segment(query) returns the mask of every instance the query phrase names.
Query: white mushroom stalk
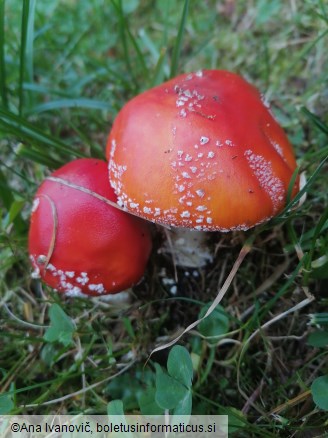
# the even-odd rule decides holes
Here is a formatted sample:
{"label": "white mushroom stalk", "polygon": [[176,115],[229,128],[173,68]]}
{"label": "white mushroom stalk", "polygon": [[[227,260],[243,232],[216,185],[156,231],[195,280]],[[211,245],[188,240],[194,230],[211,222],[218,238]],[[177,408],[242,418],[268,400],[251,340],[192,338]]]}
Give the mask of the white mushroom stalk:
{"label": "white mushroom stalk", "polygon": [[184,228],[168,229],[165,228],[165,235],[166,239],[162,247],[159,251],[164,254],[171,256],[175,265],[187,268],[201,268],[213,261],[213,254],[209,246],[210,234],[202,231],[189,230]]}

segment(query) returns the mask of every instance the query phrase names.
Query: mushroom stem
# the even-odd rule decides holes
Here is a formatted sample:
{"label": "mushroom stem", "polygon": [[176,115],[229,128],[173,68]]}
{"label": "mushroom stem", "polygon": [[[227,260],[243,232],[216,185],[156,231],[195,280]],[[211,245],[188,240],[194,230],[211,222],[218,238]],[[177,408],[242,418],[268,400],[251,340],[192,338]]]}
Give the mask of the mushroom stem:
{"label": "mushroom stem", "polygon": [[118,306],[128,304],[131,302],[131,295],[132,289],[130,288],[128,289],[123,291],[115,294],[111,294],[103,295],[94,298],[101,300],[99,301],[105,302],[111,305]]}
{"label": "mushroom stem", "polygon": [[198,231],[181,228],[174,228],[172,229],[165,229],[166,240],[160,251],[162,253],[171,255],[176,265],[182,267],[191,268],[204,267],[213,260],[213,255],[209,247],[209,233],[202,231]]}

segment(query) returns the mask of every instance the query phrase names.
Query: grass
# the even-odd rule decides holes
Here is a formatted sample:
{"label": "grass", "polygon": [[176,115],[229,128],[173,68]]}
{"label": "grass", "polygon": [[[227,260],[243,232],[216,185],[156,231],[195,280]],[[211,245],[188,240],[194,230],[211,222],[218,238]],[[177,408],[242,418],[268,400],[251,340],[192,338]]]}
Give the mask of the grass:
{"label": "grass", "polygon": [[[152,2],[111,0],[67,1],[0,0],[0,145],[1,149],[0,192],[1,205],[0,264],[1,315],[0,328],[0,412],[31,413],[74,412],[105,413],[109,401],[121,399],[126,412],[138,411],[150,389],[156,384],[155,362],[165,367],[169,348],[155,352],[143,368],[153,348],[168,342],[198,318],[206,304],[213,301],[228,275],[245,240],[244,234],[212,235],[216,256],[212,265],[202,270],[178,271],[177,295],[173,296],[167,278],[174,282],[174,267],[171,259],[156,251],[161,243],[158,237],[143,282],[134,288],[134,299],[131,305],[112,307],[98,300],[64,299],[31,278],[26,246],[31,204],[37,186],[50,171],[71,159],[83,156],[104,157],[105,142],[115,115],[125,102],[136,94],[178,73],[206,68],[222,68],[240,73],[257,86],[271,102],[273,111],[293,142],[300,169],[307,174],[306,201],[297,209],[287,209],[263,228],[246,234],[254,240],[252,249],[236,272],[231,285],[221,303],[229,322],[227,331],[220,333],[222,321],[218,315],[211,326],[218,338],[209,340],[198,325],[178,340],[189,351],[194,367],[192,394],[193,413],[229,413],[231,422],[241,427],[234,436],[318,436],[327,430],[326,412],[314,403],[311,385],[315,379],[328,373],[326,318],[328,299],[327,227],[328,83],[328,8],[323,0],[298,2],[232,1],[180,1]],[[67,342],[60,338],[50,341],[44,338],[54,303],[60,306],[73,325]],[[311,324],[314,313],[319,324]]]}

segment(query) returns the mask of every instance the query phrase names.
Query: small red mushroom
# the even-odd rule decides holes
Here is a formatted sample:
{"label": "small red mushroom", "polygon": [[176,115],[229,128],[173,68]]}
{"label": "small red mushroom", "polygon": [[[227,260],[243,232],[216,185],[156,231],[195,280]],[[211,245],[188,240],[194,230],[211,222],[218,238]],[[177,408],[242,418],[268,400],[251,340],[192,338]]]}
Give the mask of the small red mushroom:
{"label": "small red mushroom", "polygon": [[117,293],[138,283],[144,273],[152,245],[148,224],[140,219],[121,211],[109,203],[116,204],[116,197],[113,190],[108,183],[108,174],[106,162],[96,159],[78,159],[67,164],[56,171],[42,183],[37,192],[33,203],[29,235],[29,252],[34,271],[32,277],[41,277],[46,284],[68,296],[90,295],[95,296]]}
{"label": "small red mushroom", "polygon": [[[109,161],[110,182],[118,198],[118,203],[128,211],[154,222],[172,227],[203,231],[220,231],[245,230],[267,221],[282,210],[286,203],[288,187],[296,167],[293,150],[284,132],[275,119],[256,88],[236,74],[221,70],[205,70],[179,76],[135,97],[122,108],[115,120],[108,139],[106,154]],[[292,191],[292,197],[298,192],[298,179]]]}

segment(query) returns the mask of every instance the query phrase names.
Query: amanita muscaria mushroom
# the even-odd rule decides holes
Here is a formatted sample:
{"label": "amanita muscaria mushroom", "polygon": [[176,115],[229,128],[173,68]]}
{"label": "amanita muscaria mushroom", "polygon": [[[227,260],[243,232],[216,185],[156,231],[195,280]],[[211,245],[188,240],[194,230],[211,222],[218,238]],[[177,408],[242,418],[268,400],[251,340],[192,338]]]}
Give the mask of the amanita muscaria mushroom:
{"label": "amanita muscaria mushroom", "polygon": [[29,234],[29,252],[34,271],[33,276],[42,278],[46,284],[69,296],[89,295],[94,296],[117,293],[137,283],[144,273],[152,245],[148,224],[140,219],[121,211],[109,203],[116,203],[116,197],[108,182],[108,174],[106,162],[96,159],[78,159],[67,164],[56,171],[42,183],[37,192],[33,204]]}
{"label": "amanita muscaria mushroom", "polygon": [[[109,163],[110,182],[118,198],[119,205],[131,212],[151,221],[168,226],[201,231],[218,231],[247,230],[270,219],[281,211],[286,203],[287,192],[296,164],[292,148],[285,134],[262,99],[256,88],[235,73],[218,70],[205,70],[194,73],[184,74],[136,96],[123,107],[116,118],[109,136],[106,150]],[[298,192],[298,179],[292,191],[292,197]]]}

